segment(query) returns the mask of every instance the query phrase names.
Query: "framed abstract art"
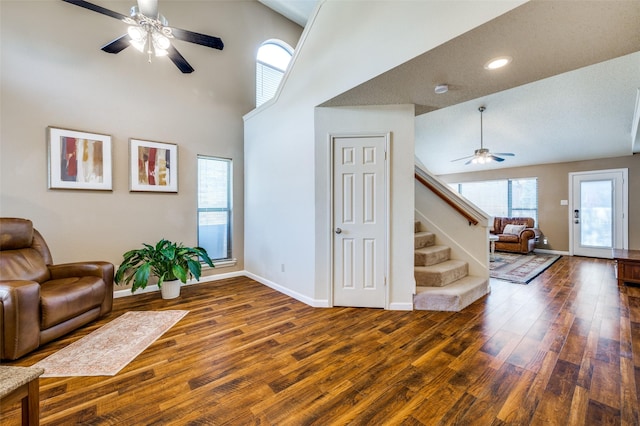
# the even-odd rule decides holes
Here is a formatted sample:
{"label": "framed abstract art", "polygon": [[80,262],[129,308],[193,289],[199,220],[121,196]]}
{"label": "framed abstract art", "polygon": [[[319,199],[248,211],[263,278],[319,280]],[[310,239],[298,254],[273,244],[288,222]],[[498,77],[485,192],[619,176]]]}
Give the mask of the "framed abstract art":
{"label": "framed abstract art", "polygon": [[136,139],[130,139],[130,191],[135,192],[139,191],[146,192],[178,192],[178,147],[176,144],[148,141]]}
{"label": "framed abstract art", "polygon": [[48,188],[55,189],[108,190],[112,190],[112,157],[111,136],[100,134],[52,127],[48,127]]}

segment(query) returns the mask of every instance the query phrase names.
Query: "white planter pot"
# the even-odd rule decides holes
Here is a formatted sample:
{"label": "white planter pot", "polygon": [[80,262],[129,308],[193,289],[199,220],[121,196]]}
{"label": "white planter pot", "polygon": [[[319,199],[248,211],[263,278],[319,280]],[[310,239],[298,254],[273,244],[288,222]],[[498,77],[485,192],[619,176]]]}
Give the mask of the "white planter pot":
{"label": "white planter pot", "polygon": [[181,284],[180,280],[174,280],[170,281],[163,281],[161,288],[161,294],[163,299],[173,299],[179,297],[180,293]]}

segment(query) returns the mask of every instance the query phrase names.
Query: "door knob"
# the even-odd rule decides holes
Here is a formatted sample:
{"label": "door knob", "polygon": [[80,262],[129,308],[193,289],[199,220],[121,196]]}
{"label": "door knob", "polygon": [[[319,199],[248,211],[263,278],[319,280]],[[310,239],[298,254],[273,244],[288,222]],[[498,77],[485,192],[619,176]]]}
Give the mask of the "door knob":
{"label": "door knob", "polygon": [[336,228],[335,231],[336,234],[340,234],[342,233],[342,229],[340,228]]}

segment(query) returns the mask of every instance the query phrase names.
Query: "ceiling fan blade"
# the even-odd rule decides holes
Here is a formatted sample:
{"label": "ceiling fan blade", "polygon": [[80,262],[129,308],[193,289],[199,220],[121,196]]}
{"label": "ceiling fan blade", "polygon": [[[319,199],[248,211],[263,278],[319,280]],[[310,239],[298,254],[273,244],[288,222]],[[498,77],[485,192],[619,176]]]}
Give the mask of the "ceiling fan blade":
{"label": "ceiling fan blade", "polygon": [[191,73],[195,70],[191,66],[186,60],[177,50],[173,45],[170,45],[168,49],[168,56],[175,65],[179,68],[182,73]]}
{"label": "ceiling fan blade", "polygon": [[467,156],[460,158],[452,160],[450,161],[453,162],[454,162],[466,159],[475,157],[475,155],[469,155],[471,156]]}
{"label": "ceiling fan blade", "polygon": [[137,0],[138,8],[139,12],[143,15],[150,18],[156,19],[158,16],[158,0]]}
{"label": "ceiling fan blade", "polygon": [[100,49],[108,53],[116,54],[128,47],[130,44],[131,37],[127,34],[126,34],[112,41]]}
{"label": "ceiling fan blade", "polygon": [[493,161],[500,162],[504,161],[504,159],[496,156],[497,155],[491,154],[489,156]]}
{"label": "ceiling fan blade", "polygon": [[223,42],[220,38],[203,34],[177,28],[174,27],[170,27],[172,33],[175,38],[185,41],[197,44],[216,49],[222,50],[224,46]]}
{"label": "ceiling fan blade", "polygon": [[83,0],[62,0],[65,2],[81,7],[103,14],[120,20],[127,18],[127,16],[119,13],[88,2]]}
{"label": "ceiling fan blade", "polygon": [[494,155],[507,156],[515,156],[515,154],[511,153],[494,153]]}
{"label": "ceiling fan blade", "polygon": [[[475,158],[472,158],[466,162],[465,161],[465,165],[468,165],[472,163],[474,159]],[[476,156],[471,156],[474,157]]]}

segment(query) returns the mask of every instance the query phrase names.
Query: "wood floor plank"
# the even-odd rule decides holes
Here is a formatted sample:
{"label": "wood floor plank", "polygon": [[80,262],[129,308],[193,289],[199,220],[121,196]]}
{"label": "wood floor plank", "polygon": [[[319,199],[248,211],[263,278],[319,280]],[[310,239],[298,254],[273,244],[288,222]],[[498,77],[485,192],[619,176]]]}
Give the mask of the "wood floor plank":
{"label": "wood floor plank", "polygon": [[[164,302],[157,293],[115,299],[113,313],[36,350],[22,359],[2,364],[30,366],[129,311],[179,309],[190,312],[114,377],[41,378],[40,385],[41,425],[407,425],[422,426],[460,424],[478,425],[593,424],[639,425],[640,413],[640,287],[618,285],[611,260],[563,257],[527,286],[492,280],[492,292],[461,312],[393,311],[353,308],[313,308],[243,276],[185,287],[180,298]],[[2,407],[0,425],[20,425],[20,406]]]}
{"label": "wood floor plank", "polygon": [[620,372],[620,368],[619,359],[615,364],[611,364],[598,360],[594,360],[594,369],[590,391],[590,398],[595,401],[616,409],[620,409],[621,399],[622,401],[621,388],[622,380]]}
{"label": "wood floor plank", "polygon": [[638,407],[639,395],[636,389],[634,370],[631,360],[624,357],[620,359],[621,363],[621,378],[622,382],[621,403],[621,410],[622,424],[631,425],[640,425],[640,407]]}
{"label": "wood floor plank", "polygon": [[574,425],[581,425],[586,423],[587,412],[589,405],[589,391],[581,386],[576,386],[574,390],[572,401],[567,424]]}
{"label": "wood floor plank", "polygon": [[527,395],[534,381],[536,374],[530,370],[525,370],[522,374],[505,400],[496,416],[497,419],[509,424],[527,424],[530,418],[531,412],[522,403],[527,400]]}

